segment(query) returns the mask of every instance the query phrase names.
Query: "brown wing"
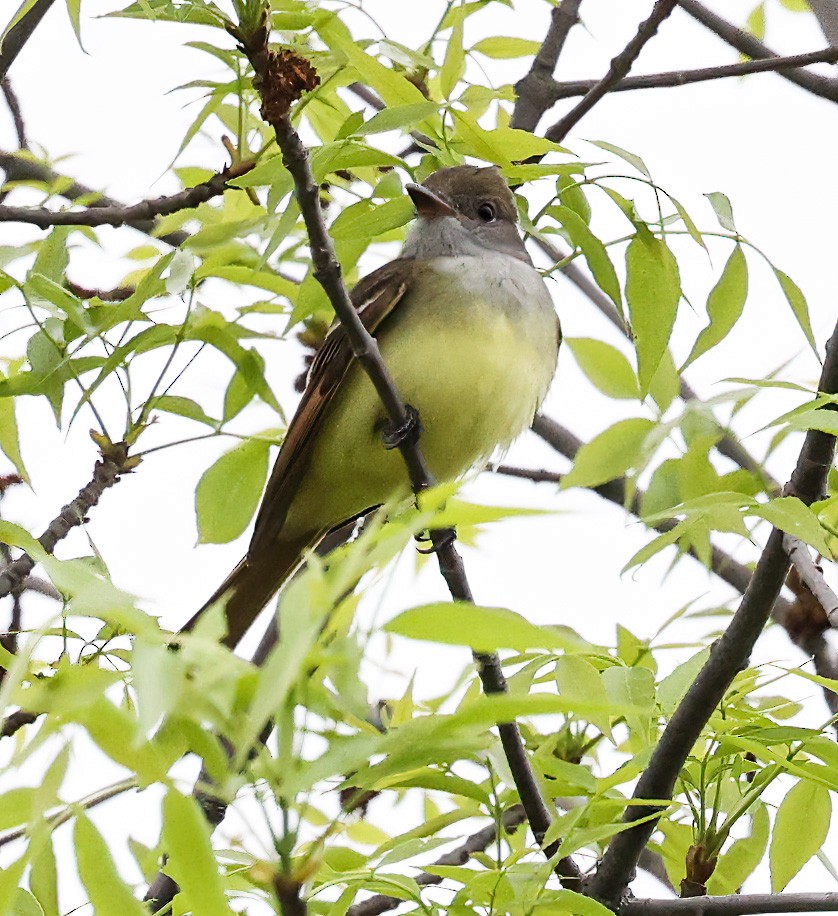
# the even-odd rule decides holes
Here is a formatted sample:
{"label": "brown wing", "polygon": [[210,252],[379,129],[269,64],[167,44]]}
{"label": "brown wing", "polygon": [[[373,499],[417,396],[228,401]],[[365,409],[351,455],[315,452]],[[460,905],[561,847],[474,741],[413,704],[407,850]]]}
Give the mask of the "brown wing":
{"label": "brown wing", "polygon": [[[257,516],[248,556],[258,554],[262,548],[268,548],[281,531],[301,475],[305,469],[320,419],[337,390],[354,358],[343,327],[336,321],[312,362],[303,396],[289,426],[271,475]],[[374,334],[382,322],[404,296],[412,263],[409,259],[397,259],[386,264],[361,280],[351,292],[352,302],[368,331]]]}

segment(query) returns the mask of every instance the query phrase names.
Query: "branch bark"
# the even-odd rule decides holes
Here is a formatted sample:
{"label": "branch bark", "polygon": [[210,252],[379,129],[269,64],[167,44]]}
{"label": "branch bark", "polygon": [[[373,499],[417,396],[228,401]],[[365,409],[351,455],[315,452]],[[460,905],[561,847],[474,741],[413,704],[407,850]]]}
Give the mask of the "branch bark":
{"label": "branch bark", "polygon": [[527,74],[515,84],[516,101],[511,120],[511,127],[533,132],[544,113],[553,103],[548,92],[554,84],[553,75],[559,58],[570,31],[579,20],[579,10],[582,0],[563,0],[552,9],[550,23],[546,36]]}
{"label": "branch bark", "polygon": [[838,628],[838,597],[826,582],[822,572],[812,559],[806,544],[797,537],[787,534],[783,537],[783,548],[797,571],[802,581],[815,597],[828,618],[830,625],[834,628]]}
{"label": "branch bark", "polygon": [[608,71],[603,78],[594,84],[578,104],[559,121],[545,132],[545,138],[558,143],[562,142],[570,130],[623,78],[627,75],[643,48],[656,33],[659,27],[675,8],[678,0],[657,0],[650,15],[640,26],[636,34],[619,55],[613,58]]}
{"label": "branch bark", "polygon": [[[371,380],[394,429],[410,429],[413,424],[379,351],[376,340],[366,329],[351,302],[331,240],[322,217],[318,188],[312,173],[306,149],[290,121],[290,105],[303,91],[316,85],[316,76],[307,61],[285,52],[273,52],[267,47],[268,30],[264,23],[247,36],[238,29],[234,34],[254,68],[254,84],[262,100],[262,116],[274,130],[284,163],[294,181],[296,195],[308,234],[315,276],[327,295],[339,321],[343,324],[354,355]],[[553,819],[530,764],[517,724],[509,721],[498,725],[500,739],[535,838],[540,847]],[[454,545],[454,536],[452,531],[435,531],[430,533],[440,570],[454,599],[471,602],[473,598],[462,561]],[[399,450],[405,463],[412,489],[416,495],[433,485],[433,479],[418,443],[418,435],[400,436]],[[498,656],[475,653],[480,678],[486,693],[506,692],[506,683]],[[574,862],[570,858],[558,860],[554,870],[565,883],[577,885],[582,875]],[[554,843],[543,850],[549,859],[558,851],[558,844]]]}
{"label": "branch bark", "polygon": [[31,208],[0,205],[0,222],[20,222],[34,225],[44,229],[54,226],[73,225],[95,227],[106,225],[118,226],[152,222],[159,217],[195,207],[223,193],[227,188],[227,182],[244,174],[253,168],[253,162],[242,162],[230,166],[203,183],[169,196],[146,200],[131,206],[93,206],[81,211],[56,211],[46,208]]}
{"label": "branch bark", "polygon": [[747,916],[751,914],[822,912],[838,912],[838,892],[804,894],[740,894],[721,896],[700,896],[691,898],[663,900],[635,899],[624,904],[619,911],[619,916],[712,916]]}
{"label": "branch bark", "polygon": [[[697,0],[678,0],[680,7],[687,13],[739,52],[755,59],[778,57],[776,53],[753,36],[730,23],[707,8]],[[793,69],[779,72],[785,79],[818,96],[838,103],[838,80],[825,77],[805,71]]]}
{"label": "branch bark", "polygon": [[[668,723],[634,792],[634,797],[641,800],[670,798],[680,769],[707,721],[738,671],[746,666],[752,648],[763,629],[784,582],[790,563],[783,549],[783,532],[775,528],[771,533],[739,607],[722,637],[714,644],[712,653]],[[654,819],[632,827],[615,836],[591,879],[586,884],[585,892],[615,910],[620,906],[640,854],[656,826]],[[821,496],[834,457],[835,437],[811,429],[807,434],[796,466],[784,492],[809,505]],[[838,393],[838,328],[837,324],[828,345],[818,389],[829,394]],[[649,815],[652,809],[643,804],[630,806],[624,816],[624,823],[631,823]]]}
{"label": "branch bark", "polygon": [[[104,456],[96,462],[92,479],[86,486],[81,489],[75,499],[63,507],[60,513],[48,526],[38,540],[47,553],[53,553],[56,546],[69,532],[72,528],[81,525],[87,514],[98,502],[104,492],[118,481],[121,475],[130,469],[127,447],[123,442],[112,446],[112,453]],[[9,594],[23,582],[35,566],[35,560],[25,553],[0,572],[0,599]]]}
{"label": "branch bark", "polygon": [[[765,72],[779,72],[782,76],[784,71],[801,68],[818,63],[838,63],[838,47],[830,47],[821,50],[800,54],[765,58],[703,68],[630,76],[621,80],[611,87],[610,92],[617,92],[655,88],[673,88],[695,83]],[[584,95],[592,90],[597,82],[592,79],[560,82],[552,81],[540,90],[551,105],[562,99]]]}
{"label": "branch bark", "polygon": [[33,5],[9,31],[3,41],[0,53],[0,78],[4,77],[20,52],[55,0],[36,0]]}

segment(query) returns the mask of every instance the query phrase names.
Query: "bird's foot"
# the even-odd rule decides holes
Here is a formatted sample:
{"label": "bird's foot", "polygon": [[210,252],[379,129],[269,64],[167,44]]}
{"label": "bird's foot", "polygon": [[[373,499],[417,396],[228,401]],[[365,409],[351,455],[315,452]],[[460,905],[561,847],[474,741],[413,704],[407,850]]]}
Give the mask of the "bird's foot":
{"label": "bird's foot", "polygon": [[423,542],[432,541],[431,546],[426,548],[416,548],[420,554],[427,555],[434,553],[438,554],[456,541],[456,532],[454,528],[447,528],[431,533],[425,533],[417,535],[415,539],[419,542]]}
{"label": "bird's foot", "polygon": [[405,404],[406,420],[398,427],[389,422],[384,425],[382,437],[385,448],[389,450],[398,448],[406,442],[417,441],[422,430],[421,422],[418,411],[409,404]]}

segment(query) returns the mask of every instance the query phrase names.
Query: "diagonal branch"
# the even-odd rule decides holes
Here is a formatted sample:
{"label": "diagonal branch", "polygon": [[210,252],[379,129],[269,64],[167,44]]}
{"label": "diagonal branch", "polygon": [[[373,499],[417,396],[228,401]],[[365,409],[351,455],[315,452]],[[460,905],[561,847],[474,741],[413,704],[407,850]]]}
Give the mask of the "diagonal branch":
{"label": "diagonal branch", "polygon": [[[634,797],[641,800],[670,798],[680,770],[705,724],[739,670],[746,665],[752,648],[763,629],[789,570],[790,562],[783,549],[783,532],[775,527],[770,536],[741,602],[725,633],[714,645],[712,653],[668,723],[634,792]],[[621,902],[640,854],[655,828],[656,820],[652,819],[632,827],[615,836],[585,890],[587,894],[616,909]],[[796,466],[784,492],[809,505],[821,496],[835,453],[835,437],[811,429],[807,434]],[[838,328],[837,324],[828,344],[818,390],[828,394],[838,393]],[[649,805],[631,805],[625,812],[624,823],[630,823],[649,816]]]}
{"label": "diagonal branch", "polygon": [[[752,35],[738,28],[707,8],[697,0],[678,0],[680,7],[687,13],[738,51],[752,58],[766,58],[777,57],[776,53]],[[792,69],[778,72],[786,79],[816,95],[838,103],[838,80],[801,70]]]}
{"label": "diagonal branch", "polygon": [[513,128],[534,131],[541,117],[554,101],[550,96],[550,90],[555,84],[553,76],[558,60],[571,29],[579,20],[579,10],[582,0],[564,0],[552,9],[550,23],[546,36],[527,74],[515,84],[516,100],[510,124]]}
{"label": "diagonal branch", "polygon": [[253,168],[253,162],[243,162],[231,165],[204,182],[175,194],[147,200],[131,206],[93,206],[81,211],[56,211],[45,208],[15,207],[0,205],[0,222],[20,222],[34,225],[44,229],[54,226],[65,226],[70,225],[96,227],[105,225],[114,226],[130,225],[152,221],[159,217],[195,207],[223,193],[227,188],[227,182],[244,174]]}
{"label": "diagonal branch", "polygon": [[826,582],[822,572],[812,559],[806,544],[797,537],[787,534],[783,537],[783,547],[790,560],[796,569],[800,578],[818,602],[829,620],[830,625],[834,628],[838,627],[838,597]]}
{"label": "diagonal branch", "polygon": [[656,33],[659,27],[672,11],[679,0],[657,0],[650,15],[639,27],[638,31],[622,52],[612,59],[608,72],[591,88],[577,105],[559,121],[545,132],[545,138],[558,143],[562,142],[570,130],[623,78],[627,75],[643,48]]}
{"label": "diagonal branch", "polygon": [[0,78],[4,77],[22,49],[52,5],[55,0],[36,0],[30,8],[8,32],[3,40],[0,52]]}
{"label": "diagonal branch", "polygon": [[[773,57],[744,61],[733,64],[686,70],[672,71],[626,77],[611,87],[611,92],[618,92],[641,89],[678,87],[695,83],[767,72],[778,72],[783,76],[785,71],[797,69],[818,63],[828,63],[833,64],[838,62],[838,47],[830,47],[821,50],[795,55]],[[593,79],[560,82],[552,81],[541,89],[549,105],[566,98],[585,95],[597,84]]]}
{"label": "diagonal branch", "polygon": [[[381,356],[376,340],[365,328],[349,297],[331,239],[325,226],[319,201],[319,190],[312,173],[306,149],[290,121],[290,104],[304,92],[316,86],[317,78],[309,63],[287,51],[275,52],[268,49],[268,25],[262,22],[248,35],[238,28],[234,34],[255,70],[254,84],[262,100],[262,117],[273,127],[283,160],[294,181],[296,195],[309,237],[309,244],[316,277],[326,293],[346,333],[355,357],[372,382],[395,430],[414,430],[414,434],[399,437],[399,448],[414,492],[419,494],[434,483],[418,442],[414,424]],[[498,724],[500,739],[536,841],[540,846],[552,822],[552,817],[533,771],[516,722]],[[462,561],[454,545],[453,531],[434,531],[431,536],[441,572],[454,600],[473,601]],[[475,654],[480,678],[486,693],[506,692],[506,681],[497,655]],[[582,875],[574,862],[568,858],[558,860],[555,871],[567,883],[577,884]],[[543,850],[549,859],[559,850],[554,842]]]}
{"label": "diagonal branch", "polygon": [[[120,479],[120,475],[131,470],[136,459],[129,459],[125,443],[118,443],[111,446],[96,463],[91,481],[81,489],[75,499],[66,505],[38,539],[41,546],[47,553],[53,553],[56,546],[73,528],[82,524],[89,510],[96,506],[103,493]],[[23,582],[35,566],[35,560],[25,553],[0,572],[0,598],[8,595]]]}

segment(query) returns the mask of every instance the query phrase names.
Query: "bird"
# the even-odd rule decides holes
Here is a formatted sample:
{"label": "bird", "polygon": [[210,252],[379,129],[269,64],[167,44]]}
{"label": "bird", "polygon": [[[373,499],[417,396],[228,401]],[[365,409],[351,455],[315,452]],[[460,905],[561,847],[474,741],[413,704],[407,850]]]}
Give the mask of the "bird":
{"label": "bird", "polygon": [[[530,258],[519,232],[516,201],[499,168],[462,165],[435,170],[423,183],[405,186],[417,212],[400,255],[361,279],[351,292],[351,300],[367,330],[375,336],[382,356],[400,394],[420,423],[419,446],[436,481],[455,480],[510,445],[531,423],[547,393],[556,370],[562,330],[548,288]],[[247,554],[182,630],[189,632],[209,609],[222,607],[226,621],[225,645],[235,648],[264,607],[326,535],[384,503],[411,491],[401,454],[384,446],[389,419],[366,373],[354,357],[344,328],[336,321],[312,361],[301,400],[288,427],[259,508]]]}

